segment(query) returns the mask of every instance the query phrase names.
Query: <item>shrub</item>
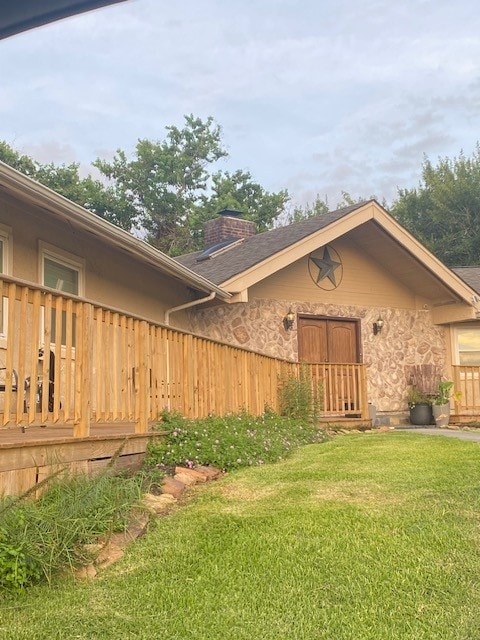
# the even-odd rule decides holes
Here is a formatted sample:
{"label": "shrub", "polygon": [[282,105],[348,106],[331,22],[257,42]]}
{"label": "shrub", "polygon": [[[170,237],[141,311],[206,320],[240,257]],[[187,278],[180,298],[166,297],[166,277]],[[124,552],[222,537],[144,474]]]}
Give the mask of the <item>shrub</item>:
{"label": "shrub", "polygon": [[277,415],[269,411],[260,416],[253,416],[243,412],[222,417],[212,416],[198,420],[188,420],[175,413],[164,412],[161,427],[170,429],[169,434],[160,441],[149,445],[146,464],[177,465],[193,466],[199,464],[212,465],[225,470],[277,461],[283,459],[293,450],[299,446],[324,440],[324,434],[312,425],[303,421]]}

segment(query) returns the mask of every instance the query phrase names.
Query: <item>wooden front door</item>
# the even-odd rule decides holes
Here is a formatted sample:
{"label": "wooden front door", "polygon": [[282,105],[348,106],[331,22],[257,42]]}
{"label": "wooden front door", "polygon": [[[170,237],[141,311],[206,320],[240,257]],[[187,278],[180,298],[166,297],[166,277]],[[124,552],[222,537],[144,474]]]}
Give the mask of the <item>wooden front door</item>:
{"label": "wooden front door", "polygon": [[359,322],[355,320],[311,317],[300,317],[298,319],[298,337],[299,361],[315,365],[316,374],[323,384],[323,408],[326,413],[333,414],[356,416],[360,414],[361,385],[360,369],[354,364],[360,362],[359,335]]}
{"label": "wooden front door", "polygon": [[358,321],[352,320],[300,317],[298,319],[298,345],[300,362],[317,363],[352,363],[359,362],[358,333]]}

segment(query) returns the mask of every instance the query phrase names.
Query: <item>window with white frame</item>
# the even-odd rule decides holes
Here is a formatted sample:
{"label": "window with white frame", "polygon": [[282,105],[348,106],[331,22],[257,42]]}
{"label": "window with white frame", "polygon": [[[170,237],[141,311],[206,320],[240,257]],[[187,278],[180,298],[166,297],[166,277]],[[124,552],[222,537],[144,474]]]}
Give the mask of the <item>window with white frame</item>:
{"label": "window with white frame", "polygon": [[79,295],[79,270],[72,266],[57,261],[46,255],[44,257],[44,280],[43,284],[48,287],[64,292],[76,295]]}
{"label": "window with white frame", "polygon": [[456,364],[470,366],[480,366],[480,323],[474,323],[476,324],[457,325],[455,328],[455,338]]}
{"label": "window with white frame", "polygon": [[[43,243],[41,243],[41,275],[43,285],[62,292],[75,295],[83,295],[84,263],[81,259],[77,257]],[[56,311],[52,309],[51,324],[51,341],[55,343],[56,337]],[[62,329],[61,344],[66,345],[66,312],[62,311]],[[75,317],[73,317],[73,344],[75,344]]]}

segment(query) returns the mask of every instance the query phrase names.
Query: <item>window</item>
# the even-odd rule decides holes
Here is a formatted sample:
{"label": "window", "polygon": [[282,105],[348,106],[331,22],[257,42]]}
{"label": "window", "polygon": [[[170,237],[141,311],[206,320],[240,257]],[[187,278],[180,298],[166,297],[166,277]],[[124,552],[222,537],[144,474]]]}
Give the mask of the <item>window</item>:
{"label": "window", "polygon": [[463,326],[457,326],[455,329],[457,358],[457,364],[469,366],[480,366],[480,324],[471,324]]}
{"label": "window", "polygon": [[[79,295],[83,295],[83,284],[84,264],[82,260],[72,255],[45,244],[41,242],[41,263],[42,283],[48,287],[68,294]],[[51,324],[51,342],[55,342],[56,338],[56,311],[52,309]],[[62,311],[62,329],[61,344],[66,345],[66,312]],[[75,344],[75,316],[72,320],[73,330],[73,344]]]}

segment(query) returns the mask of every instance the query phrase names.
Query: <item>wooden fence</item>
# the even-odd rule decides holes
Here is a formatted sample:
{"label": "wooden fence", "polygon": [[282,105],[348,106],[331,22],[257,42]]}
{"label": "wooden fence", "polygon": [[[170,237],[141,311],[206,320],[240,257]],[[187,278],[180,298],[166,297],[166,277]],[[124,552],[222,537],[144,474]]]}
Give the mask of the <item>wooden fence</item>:
{"label": "wooden fence", "polygon": [[307,371],[314,386],[321,383],[323,412],[328,415],[368,417],[364,366],[357,364],[301,365],[269,357],[179,331],[78,298],[5,277],[0,283],[0,295],[3,299],[0,347],[0,420],[2,425],[72,424],[74,437],[89,436],[91,423],[134,423],[136,433],[145,433],[163,409],[176,410],[188,417],[202,417],[212,413],[219,415],[244,409],[255,414],[261,413],[267,405],[278,411],[278,380]]}

